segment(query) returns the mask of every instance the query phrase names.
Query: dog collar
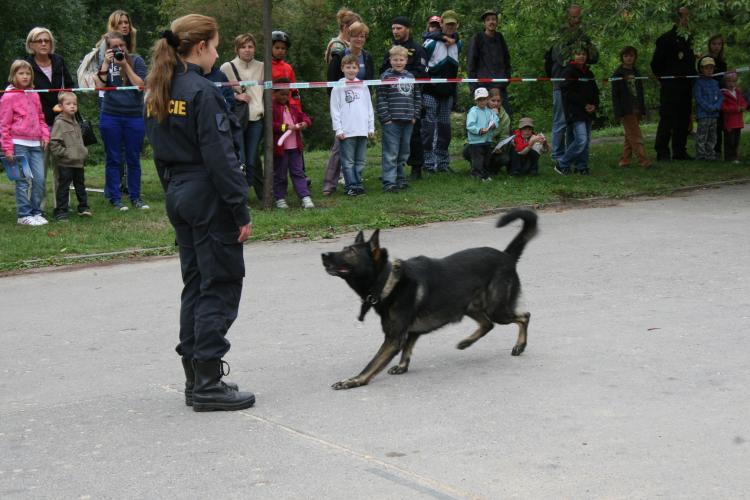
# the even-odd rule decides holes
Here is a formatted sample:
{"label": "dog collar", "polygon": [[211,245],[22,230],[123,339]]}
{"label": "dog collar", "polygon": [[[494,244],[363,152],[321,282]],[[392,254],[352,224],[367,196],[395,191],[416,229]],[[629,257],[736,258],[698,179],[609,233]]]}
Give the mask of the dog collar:
{"label": "dog collar", "polygon": [[368,295],[363,299],[358,320],[363,323],[365,316],[372,306],[375,305],[384,300],[390,295],[401,277],[401,260],[397,259],[393,263],[387,277],[382,289],[377,293],[378,284],[376,284]]}

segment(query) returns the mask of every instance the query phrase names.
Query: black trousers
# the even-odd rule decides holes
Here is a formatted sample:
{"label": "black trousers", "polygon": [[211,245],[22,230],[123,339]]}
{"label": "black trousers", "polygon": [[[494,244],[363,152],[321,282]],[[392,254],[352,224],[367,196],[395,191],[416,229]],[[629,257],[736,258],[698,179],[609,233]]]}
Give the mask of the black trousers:
{"label": "black trousers", "polygon": [[[661,86],[660,93],[659,121],[656,134],[655,147],[658,159],[679,159],[687,157],[687,141],[692,105],[692,93],[691,80],[677,80],[673,81],[663,81]],[[670,140],[671,142],[671,155],[670,152]]]}
{"label": "black trousers", "polygon": [[471,160],[471,175],[483,179],[488,177],[488,165],[493,146],[491,143],[485,143],[483,144],[469,144],[468,147],[469,153]]}
{"label": "black trousers", "polygon": [[406,163],[418,170],[420,170],[424,163],[424,155],[421,134],[421,119],[415,121],[412,130],[412,134],[410,140],[410,153]]}
{"label": "black trousers", "polygon": [[84,168],[74,168],[58,166],[58,180],[56,193],[56,207],[54,211],[55,215],[68,212],[69,206],[69,189],[72,182],[74,186],[78,202],[78,211],[79,213],[89,209],[85,187]]}
{"label": "black trousers", "polygon": [[179,251],[182,277],[184,286],[181,296],[179,343],[176,350],[181,356],[200,361],[208,361],[222,358],[231,347],[225,336],[237,316],[245,271],[242,244],[237,241],[239,230],[228,207],[221,201],[211,181],[202,172],[172,173],[169,181],[166,198],[166,208],[169,219],[175,230]]}
{"label": "black trousers", "polygon": [[738,159],[738,151],[741,135],[741,129],[733,129],[729,131],[723,130],[724,142],[724,161],[733,161]]}
{"label": "black trousers", "polygon": [[514,149],[511,154],[511,165],[509,174],[514,176],[527,175],[538,175],[538,166],[540,155],[535,150],[530,150],[527,154],[523,155],[518,154]]}

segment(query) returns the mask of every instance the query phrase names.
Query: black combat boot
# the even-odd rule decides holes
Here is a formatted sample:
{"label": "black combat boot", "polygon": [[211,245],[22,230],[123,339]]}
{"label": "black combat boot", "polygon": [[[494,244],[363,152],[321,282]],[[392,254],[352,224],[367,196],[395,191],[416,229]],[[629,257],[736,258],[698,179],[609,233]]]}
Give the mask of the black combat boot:
{"label": "black combat boot", "polygon": [[[188,406],[193,406],[193,391],[195,379],[195,373],[192,364],[192,360],[182,357],[182,364],[185,374],[185,404]],[[235,383],[226,381],[228,382],[224,382],[227,386],[237,391],[239,386]]]}
{"label": "black combat boot", "polygon": [[204,362],[193,360],[193,366],[195,374],[195,384],[193,390],[193,408],[194,412],[217,411],[230,411],[246,409],[254,405],[255,399],[254,393],[248,392],[240,392],[235,388],[230,387],[220,379],[223,375],[222,360],[216,359]]}

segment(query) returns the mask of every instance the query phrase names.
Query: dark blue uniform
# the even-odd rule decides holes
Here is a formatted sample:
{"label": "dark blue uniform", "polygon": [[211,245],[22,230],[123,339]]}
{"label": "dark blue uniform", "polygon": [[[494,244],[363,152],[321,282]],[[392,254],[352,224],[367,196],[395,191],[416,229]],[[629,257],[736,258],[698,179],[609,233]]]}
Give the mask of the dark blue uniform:
{"label": "dark blue uniform", "polygon": [[201,68],[188,63],[186,71],[179,65],[172,82],[168,117],[160,123],[147,112],[147,134],[153,148],[155,162],[165,189],[167,214],[175,230],[179,250],[183,283],[180,319],[180,342],[176,350],[184,359],[204,362],[221,359],[231,346],[224,337],[237,315],[244,274],[243,246],[237,241],[240,227],[248,224],[251,219],[246,203],[247,185],[242,172],[231,134],[232,122],[220,92],[212,83],[203,77]]}

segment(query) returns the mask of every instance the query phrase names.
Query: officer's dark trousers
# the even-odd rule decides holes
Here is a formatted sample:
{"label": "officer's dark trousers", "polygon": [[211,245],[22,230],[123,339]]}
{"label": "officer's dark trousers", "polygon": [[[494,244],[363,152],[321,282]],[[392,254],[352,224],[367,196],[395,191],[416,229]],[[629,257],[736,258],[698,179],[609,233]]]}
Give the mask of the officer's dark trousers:
{"label": "officer's dark trousers", "polygon": [[184,285],[181,298],[180,325],[180,342],[176,349],[181,356],[200,361],[207,361],[222,358],[231,346],[224,336],[236,318],[240,299],[244,274],[243,246],[237,242],[239,230],[227,206],[222,203],[211,181],[201,171],[178,174],[172,173],[167,190],[166,201],[167,214],[175,230],[179,248],[182,277]]}
{"label": "officer's dark trousers", "polygon": [[[692,106],[692,93],[691,80],[663,81],[660,91],[660,97],[659,120],[655,143],[655,148],[657,155],[657,159],[661,160],[673,158],[678,159],[684,158],[688,155],[686,147]],[[670,153],[670,138],[672,148]]]}

